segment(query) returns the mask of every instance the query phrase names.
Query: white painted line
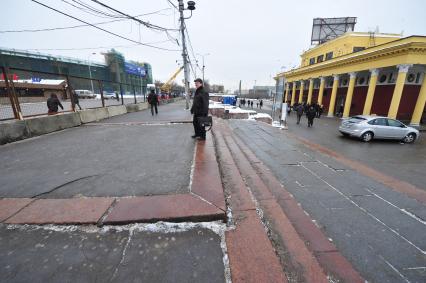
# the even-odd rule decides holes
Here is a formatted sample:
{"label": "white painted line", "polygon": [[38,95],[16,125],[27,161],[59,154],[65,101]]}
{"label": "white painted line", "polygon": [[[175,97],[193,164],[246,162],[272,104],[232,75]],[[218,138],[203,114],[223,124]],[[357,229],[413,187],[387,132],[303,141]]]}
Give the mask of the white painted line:
{"label": "white painted line", "polygon": [[397,209],[404,214],[405,214],[417,221],[424,225],[426,225],[426,221],[425,221],[421,219],[415,215],[411,213],[406,210],[401,208],[385,199],[376,194],[367,188],[363,188],[365,189],[371,193],[373,195],[391,206]]}
{"label": "white painted line", "polygon": [[426,251],[422,250],[422,249],[400,234],[395,230],[389,226],[362,207],[353,201],[346,195],[323,179],[314,172],[308,168],[302,165],[302,167],[303,167],[313,175],[322,181],[350,202],[355,206],[372,218],[384,226],[397,236],[405,241],[413,247],[424,255],[426,255]]}
{"label": "white painted line", "polygon": [[396,268],[390,263],[381,255],[379,253],[379,257],[393,270],[403,279],[404,279],[405,282],[410,283],[410,281]]}
{"label": "white painted line", "polygon": [[410,268],[403,268],[403,270],[426,270],[426,267],[412,267]]}

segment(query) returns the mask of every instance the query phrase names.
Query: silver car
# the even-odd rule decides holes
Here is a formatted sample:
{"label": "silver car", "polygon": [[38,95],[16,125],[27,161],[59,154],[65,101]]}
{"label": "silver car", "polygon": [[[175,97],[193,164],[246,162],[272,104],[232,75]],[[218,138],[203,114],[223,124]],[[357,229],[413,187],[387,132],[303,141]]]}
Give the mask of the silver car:
{"label": "silver car", "polygon": [[391,139],[400,140],[406,143],[413,143],[419,136],[419,131],[413,127],[409,127],[397,120],[379,116],[375,116],[357,115],[343,120],[338,130],[345,136],[353,136],[359,138],[367,143],[373,139]]}

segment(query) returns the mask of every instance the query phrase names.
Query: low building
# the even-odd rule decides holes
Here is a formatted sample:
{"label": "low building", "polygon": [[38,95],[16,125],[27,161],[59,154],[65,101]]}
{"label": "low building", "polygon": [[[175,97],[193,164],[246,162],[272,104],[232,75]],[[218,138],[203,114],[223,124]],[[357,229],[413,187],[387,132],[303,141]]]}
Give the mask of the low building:
{"label": "low building", "polygon": [[416,36],[402,37],[396,34],[383,34],[348,32],[337,38],[316,46],[301,54],[301,66],[290,71],[277,74],[277,85],[282,85],[283,100],[292,103],[317,103],[323,105],[326,113],[330,116],[338,115],[344,117],[360,114],[368,115],[375,114],[403,120],[415,125],[426,122],[425,104],[426,98],[426,82],[425,78],[426,62],[426,36]]}

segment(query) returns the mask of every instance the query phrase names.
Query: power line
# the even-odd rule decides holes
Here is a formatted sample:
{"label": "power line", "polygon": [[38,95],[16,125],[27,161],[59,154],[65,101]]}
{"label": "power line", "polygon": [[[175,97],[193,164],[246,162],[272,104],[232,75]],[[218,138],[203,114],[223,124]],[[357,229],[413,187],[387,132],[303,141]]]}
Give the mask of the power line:
{"label": "power line", "polygon": [[31,0],[31,1],[36,3],[49,9],[76,20],[82,22],[95,28],[115,36],[126,40],[135,43],[145,46],[161,50],[170,51],[178,51],[180,50],[175,50],[163,48],[144,43],[136,41],[120,35],[107,30],[96,26],[92,24],[77,18],[73,16],[58,10],[54,8],[39,2],[35,0]]}
{"label": "power line", "polygon": [[169,31],[167,30],[175,31],[179,31],[178,29],[174,29],[166,28],[143,21],[125,13],[120,11],[105,4],[97,0],[91,0],[91,1],[96,3],[113,11],[123,15],[131,19],[140,23],[149,28],[164,31]]}
{"label": "power line", "polygon": [[[13,33],[34,32],[40,32],[49,31],[60,30],[71,29],[90,26],[90,24],[81,24],[83,25],[79,25],[64,27],[47,28],[41,29],[30,29],[14,30],[10,30],[0,31],[0,33]],[[91,25],[99,25],[129,20],[128,18],[124,18],[119,19],[108,21],[94,23]],[[167,8],[163,9],[148,13],[144,14],[137,15],[134,17],[139,17],[154,14],[156,14],[162,11],[168,10],[171,8]]]}
{"label": "power line", "polygon": [[172,0],[167,0],[177,11],[178,9],[178,8],[175,4],[170,1]]}
{"label": "power line", "polygon": [[[133,44],[131,45],[124,45],[104,46],[92,47],[72,48],[37,48],[27,49],[25,50],[38,51],[63,51],[82,50],[90,50],[99,49],[118,48],[131,48],[139,46],[141,44]],[[147,43],[148,44],[158,44],[162,43],[169,42],[169,40],[162,40],[164,41],[159,41]]]}

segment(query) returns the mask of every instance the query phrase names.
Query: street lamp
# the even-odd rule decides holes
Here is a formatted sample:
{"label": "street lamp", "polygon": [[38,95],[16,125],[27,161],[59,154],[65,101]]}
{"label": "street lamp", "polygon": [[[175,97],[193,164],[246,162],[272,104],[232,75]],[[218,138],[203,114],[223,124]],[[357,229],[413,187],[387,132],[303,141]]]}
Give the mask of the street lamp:
{"label": "street lamp", "polygon": [[210,53],[208,53],[202,54],[198,53],[196,54],[202,57],[202,64],[203,62],[202,71],[202,77],[204,83],[205,66],[205,62],[204,57],[210,55]]}
{"label": "street lamp", "polygon": [[258,81],[254,80],[254,89],[253,90],[254,94],[254,98],[256,98],[256,82]]}
{"label": "street lamp", "polygon": [[[188,1],[187,4],[187,9],[185,9],[184,5],[183,0],[178,0],[179,5],[180,19],[180,30],[182,38],[182,54],[184,66],[185,91],[186,95],[186,105],[185,109],[189,109],[189,77],[188,58],[188,54],[186,45],[185,34],[185,24],[184,20],[189,18],[192,17],[192,11],[195,10],[195,2],[193,1]],[[191,16],[187,18],[184,17],[184,10],[188,10],[191,12]]]}
{"label": "street lamp", "polygon": [[88,55],[88,62],[89,76],[91,84],[92,94],[94,94],[94,88],[92,78],[91,69],[91,65],[90,58],[91,56],[97,54],[94,52]]}

